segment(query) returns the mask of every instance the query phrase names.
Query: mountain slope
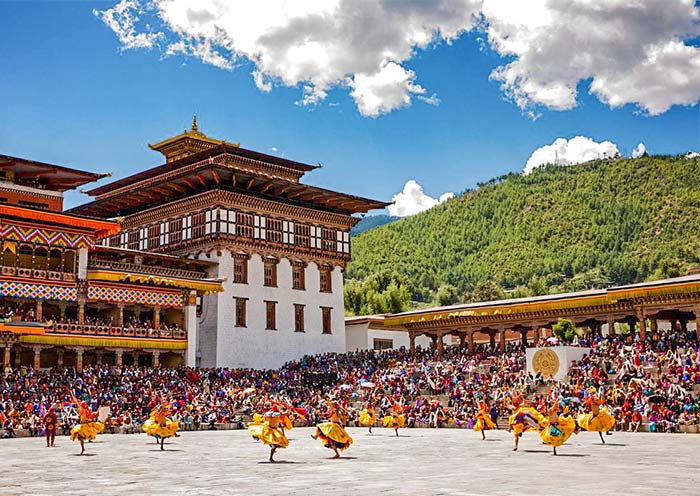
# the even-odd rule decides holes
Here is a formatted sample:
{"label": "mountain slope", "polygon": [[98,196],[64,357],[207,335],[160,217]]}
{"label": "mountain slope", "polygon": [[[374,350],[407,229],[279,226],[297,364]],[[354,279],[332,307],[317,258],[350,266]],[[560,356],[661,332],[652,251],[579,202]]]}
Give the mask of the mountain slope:
{"label": "mountain slope", "polygon": [[374,228],[394,222],[400,218],[384,214],[377,215],[365,216],[351,229],[351,234],[355,236]]}
{"label": "mountain slope", "polygon": [[608,284],[624,284],[685,271],[700,260],[700,160],[677,157],[657,156],[644,158],[597,161],[570,167],[550,166],[541,168],[529,175],[511,174],[490,182],[421,214],[373,229],[354,238],[353,259],[348,268],[347,278],[363,279],[371,274],[387,270],[407,276],[413,285],[413,299],[427,301],[430,293],[445,284],[455,286],[458,295],[471,290],[480,282],[491,280],[507,290],[520,286],[524,295],[563,290],[575,290]]}

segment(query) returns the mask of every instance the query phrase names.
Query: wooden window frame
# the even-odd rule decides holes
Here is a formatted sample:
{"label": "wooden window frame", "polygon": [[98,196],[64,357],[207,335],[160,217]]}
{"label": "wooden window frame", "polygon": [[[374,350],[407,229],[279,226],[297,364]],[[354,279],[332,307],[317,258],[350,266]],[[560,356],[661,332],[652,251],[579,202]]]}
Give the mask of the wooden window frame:
{"label": "wooden window frame", "polygon": [[278,287],[278,260],[270,258],[266,258],[262,261],[264,262],[263,285],[265,287]]}
{"label": "wooden window frame", "polygon": [[294,304],[294,332],[301,332],[301,333],[305,332],[305,305],[301,304]]}
{"label": "wooden window frame", "polygon": [[[332,273],[332,269],[330,267],[320,266],[319,269],[319,288],[320,292],[327,293],[333,293]],[[323,283],[325,279],[325,284]]]}
{"label": "wooden window frame", "polygon": [[306,288],[305,282],[305,278],[306,264],[301,262],[292,262],[292,289],[304,291]]}
{"label": "wooden window frame", "polygon": [[333,308],[329,307],[321,306],[322,322],[322,334],[327,335],[333,334],[332,331],[332,312]]}
{"label": "wooden window frame", "polygon": [[240,328],[247,328],[247,304],[248,298],[238,297],[234,297],[234,307],[235,311],[234,322],[235,327]]}
{"label": "wooden window frame", "polygon": [[277,306],[278,301],[265,301],[266,311],[266,330],[277,330],[276,320]]}
{"label": "wooden window frame", "polygon": [[[233,268],[233,283],[238,284],[248,284],[248,271],[249,257],[246,255],[234,255]],[[240,272],[237,271],[240,267]]]}

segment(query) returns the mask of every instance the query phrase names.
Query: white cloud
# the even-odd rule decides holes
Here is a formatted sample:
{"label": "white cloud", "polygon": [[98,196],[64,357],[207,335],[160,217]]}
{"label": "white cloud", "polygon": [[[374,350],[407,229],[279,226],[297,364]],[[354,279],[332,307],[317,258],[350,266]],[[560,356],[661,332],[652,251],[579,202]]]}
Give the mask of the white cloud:
{"label": "white cloud", "polygon": [[142,13],[140,4],[138,0],[122,0],[112,8],[101,11],[93,10],[93,14],[102,20],[117,36],[121,44],[121,50],[144,48],[148,49],[153,48],[158,41],[164,39],[163,32],[150,32],[150,26],[146,26],[147,32],[136,33],[136,24],[139,20],[138,14]]}
{"label": "white cloud", "polygon": [[449,199],[454,197],[454,193],[444,193],[437,199],[431,197],[425,194],[421,185],[414,180],[410,180],[405,183],[403,190],[392,197],[392,204],[388,206],[389,215],[403,217],[411,216],[429,209]]}
{"label": "white cloud", "polygon": [[484,0],[483,13],[488,23],[488,37],[493,49],[503,56],[514,57],[511,62],[493,71],[492,78],[501,82],[503,90],[523,109],[539,105],[558,110],[570,109],[576,105],[578,82],[591,79],[590,92],[613,108],[633,102],[651,115],[663,113],[672,105],[693,105],[700,99],[700,48],[683,43],[698,35],[699,10],[692,0],[608,0],[604,2],[585,0],[552,1],[548,0]]}
{"label": "white cloud", "polygon": [[[115,7],[96,13],[117,35],[123,48],[150,48],[163,41],[166,55],[185,54],[226,70],[233,70],[239,60],[248,60],[255,66],[251,73],[257,88],[268,93],[276,84],[301,88],[300,105],[313,105],[325,100],[331,88],[347,88],[361,114],[374,117],[410,105],[414,98],[435,106],[440,99],[419,83],[419,76],[405,66],[419,50],[454,41],[465,32],[477,29],[485,33],[476,42],[489,47],[508,61],[493,71],[491,77],[501,83],[503,91],[529,116],[537,117],[536,106],[564,110],[576,106],[578,83],[590,80],[589,91],[612,108],[632,103],[651,115],[662,113],[673,105],[694,105],[700,97],[700,47],[686,43],[699,35],[700,8],[691,0],[465,0],[273,0],[250,2],[215,0],[152,0],[142,6],[138,0],[122,0]],[[136,29],[137,21],[148,14],[163,32]]]}
{"label": "white cloud", "polygon": [[634,158],[638,158],[644,156],[647,152],[646,146],[645,146],[641,141],[633,151],[632,150],[631,157]]}
{"label": "white cloud", "polygon": [[536,168],[542,165],[548,164],[563,165],[571,165],[586,162],[591,160],[614,157],[618,155],[619,151],[616,145],[610,141],[596,142],[590,138],[581,136],[577,136],[568,140],[564,138],[557,138],[552,144],[543,146],[535,150],[529,158],[523,171],[524,174],[529,174]]}

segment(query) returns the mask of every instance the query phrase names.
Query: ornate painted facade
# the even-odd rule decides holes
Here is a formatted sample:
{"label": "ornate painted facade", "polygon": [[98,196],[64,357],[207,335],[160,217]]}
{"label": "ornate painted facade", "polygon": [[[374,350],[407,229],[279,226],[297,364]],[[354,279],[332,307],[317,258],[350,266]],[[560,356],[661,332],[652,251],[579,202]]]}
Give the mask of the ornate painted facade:
{"label": "ornate painted facade", "polygon": [[223,280],[223,292],[206,296],[202,300],[194,362],[187,363],[208,366],[271,368],[302,355],[344,350],[343,271],[351,256],[350,229],[358,220],[353,214],[384,207],[383,203],[301,183],[303,175],[319,167],[245,149],[236,144],[210,138],[202,133],[194,120],[191,130],[149,146],[165,155],[165,164],[91,190],[94,201],[73,210],[77,214],[122,219],[122,231],[101,239],[101,245],[114,249],[150,251],[216,263],[209,276]]}

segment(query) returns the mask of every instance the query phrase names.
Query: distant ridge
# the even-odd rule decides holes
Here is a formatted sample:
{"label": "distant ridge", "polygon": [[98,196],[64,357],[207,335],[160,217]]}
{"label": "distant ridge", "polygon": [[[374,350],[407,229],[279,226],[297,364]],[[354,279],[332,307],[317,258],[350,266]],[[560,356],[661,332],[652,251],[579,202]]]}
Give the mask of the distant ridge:
{"label": "distant ridge", "polygon": [[356,237],[353,246],[353,258],[347,269],[347,278],[360,280],[383,271],[395,273],[409,280],[414,305],[429,301],[441,286],[449,286],[459,300],[480,284],[488,283],[510,295],[523,296],[639,282],[653,278],[681,275],[700,264],[700,158],[652,156],[633,159],[599,160],[573,166],[545,166],[528,175],[512,173],[479,185],[477,189],[417,215],[374,228]]}
{"label": "distant ridge", "polygon": [[362,233],[380,226],[388,224],[400,219],[399,217],[391,216],[385,214],[376,215],[366,216],[361,220],[353,227],[351,231],[351,235],[355,236]]}

